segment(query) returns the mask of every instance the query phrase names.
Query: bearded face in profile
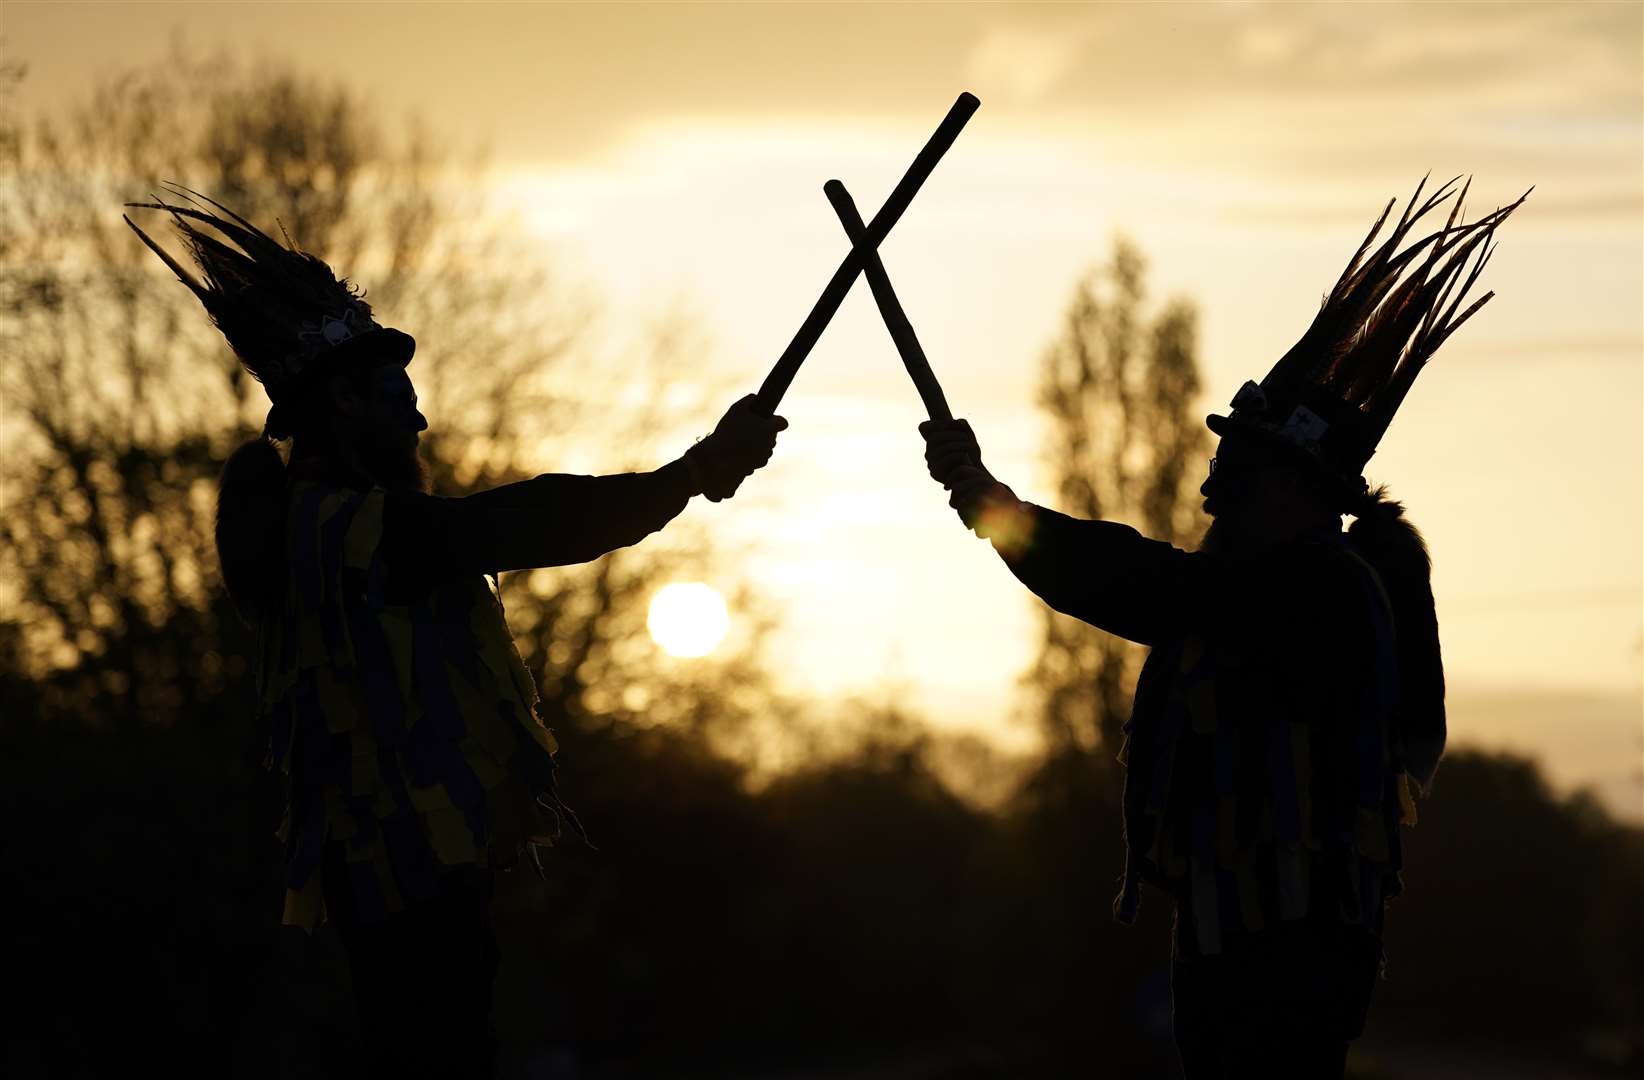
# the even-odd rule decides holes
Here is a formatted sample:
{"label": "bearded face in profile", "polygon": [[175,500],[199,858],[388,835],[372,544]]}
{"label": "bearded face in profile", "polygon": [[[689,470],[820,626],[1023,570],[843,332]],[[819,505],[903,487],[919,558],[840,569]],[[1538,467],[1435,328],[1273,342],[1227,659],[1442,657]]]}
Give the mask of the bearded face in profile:
{"label": "bearded face in profile", "polygon": [[420,433],[428,428],[427,420],[419,411],[415,389],[404,367],[386,363],[374,369],[359,386],[343,396],[348,402],[348,415],[342,426],[358,460],[372,481],[390,491],[427,493],[431,485],[428,468],[420,453]]}
{"label": "bearded face in profile", "polygon": [[402,441],[372,444],[361,448],[361,459],[372,480],[390,492],[430,493],[431,489],[431,476],[426,462],[421,455],[420,441],[414,437],[410,442]]}

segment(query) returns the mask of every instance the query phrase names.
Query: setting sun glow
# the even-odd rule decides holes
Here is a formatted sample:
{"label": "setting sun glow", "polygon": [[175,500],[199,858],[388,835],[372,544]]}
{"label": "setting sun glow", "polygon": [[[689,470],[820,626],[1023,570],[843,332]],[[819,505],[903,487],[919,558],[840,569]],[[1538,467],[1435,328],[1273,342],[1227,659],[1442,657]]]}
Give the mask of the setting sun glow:
{"label": "setting sun glow", "polygon": [[711,652],[725,636],[729,623],[727,607],[721,595],[709,585],[698,582],[668,584],[659,590],[650,603],[647,620],[648,630],[657,644],[672,656],[687,658],[701,657]]}

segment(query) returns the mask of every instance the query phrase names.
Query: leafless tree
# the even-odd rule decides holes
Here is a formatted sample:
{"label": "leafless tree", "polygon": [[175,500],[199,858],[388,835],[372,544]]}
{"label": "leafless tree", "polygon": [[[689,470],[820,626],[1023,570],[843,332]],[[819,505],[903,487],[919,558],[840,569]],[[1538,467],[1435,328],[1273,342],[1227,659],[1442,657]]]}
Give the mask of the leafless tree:
{"label": "leafless tree", "polygon": [[[597,363],[586,292],[564,285],[485,198],[483,157],[457,160],[412,122],[394,128],[351,90],[278,68],[177,53],[162,63],[112,76],[64,112],[9,118],[0,134],[0,351],[0,417],[5,445],[0,467],[0,662],[9,697],[27,693],[31,715],[108,726],[168,725],[215,700],[244,674],[245,641],[221,592],[211,534],[216,471],[229,450],[261,427],[266,402],[187,293],[124,226],[120,204],[145,199],[165,180],[208,193],[367,285],[376,312],[419,338],[413,375],[435,425],[424,441],[439,492],[454,495],[551,469],[557,451],[582,438],[632,447],[681,420],[655,404],[626,416],[594,407],[634,378],[694,381],[701,365],[673,330],[656,336],[640,366]],[[713,684],[758,687],[755,634],[738,656],[685,669],[659,666],[643,628],[644,603],[662,575],[703,563],[707,538],[691,535],[561,571],[511,575],[503,584],[518,641],[556,715],[681,713],[690,695],[626,689],[637,682],[690,682],[702,712]],[[633,709],[645,697],[668,708]]]}

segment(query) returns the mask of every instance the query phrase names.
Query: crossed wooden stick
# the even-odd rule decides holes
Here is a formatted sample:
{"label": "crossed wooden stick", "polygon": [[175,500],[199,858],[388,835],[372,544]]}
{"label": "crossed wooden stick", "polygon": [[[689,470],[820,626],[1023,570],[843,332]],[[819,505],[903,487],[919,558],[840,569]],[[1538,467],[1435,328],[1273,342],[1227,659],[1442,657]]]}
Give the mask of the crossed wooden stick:
{"label": "crossed wooden stick", "polygon": [[824,185],[824,190],[853,246],[756,394],[762,411],[772,413],[860,271],[866,274],[881,315],[932,420],[952,419],[948,405],[890,282],[877,249],[981,102],[970,93],[962,93],[869,225],[864,224],[845,186],[835,178]]}

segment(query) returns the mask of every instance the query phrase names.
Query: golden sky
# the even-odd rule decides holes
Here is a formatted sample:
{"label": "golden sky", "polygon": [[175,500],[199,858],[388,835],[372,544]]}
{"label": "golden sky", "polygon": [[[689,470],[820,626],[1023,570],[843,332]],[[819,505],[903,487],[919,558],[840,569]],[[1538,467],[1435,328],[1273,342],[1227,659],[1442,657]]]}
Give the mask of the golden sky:
{"label": "golden sky", "polygon": [[[161,57],[175,33],[201,49],[224,44],[350,82],[391,117],[415,113],[458,146],[490,145],[499,188],[552,258],[605,296],[606,323],[616,335],[676,300],[697,316],[729,385],[755,388],[846,250],[820,185],[839,177],[869,218],[962,88],[984,103],[882,250],[892,279],[957,412],[973,419],[992,469],[1027,498],[1046,498],[1033,393],[1038,358],[1078,275],[1123,230],[1147,252],[1154,296],[1185,295],[1199,304],[1209,412],[1291,345],[1386,199],[1407,194],[1421,175],[1473,174],[1476,212],[1537,189],[1506,228],[1483,285],[1498,294],[1424,372],[1369,470],[1405,501],[1431,543],[1456,735],[1544,753],[1559,779],[1599,782],[1617,807],[1642,818],[1644,579],[1644,9],[1639,3],[1061,5],[7,4],[0,33],[6,57],[30,66],[18,104],[27,109],[82,94],[100,72]],[[891,677],[937,720],[1007,734],[1015,678],[1034,651],[1034,604],[985,547],[962,530],[923,471],[915,425],[923,416],[866,291],[858,285],[800,375],[782,409],[792,422],[773,465],[729,504],[692,506],[689,515],[748,548],[744,569],[785,611],[781,654],[804,689],[860,693]]]}

